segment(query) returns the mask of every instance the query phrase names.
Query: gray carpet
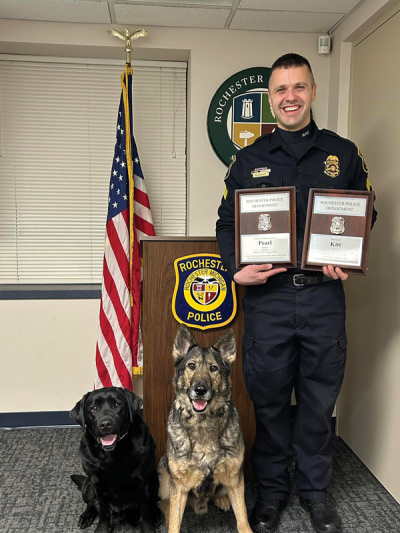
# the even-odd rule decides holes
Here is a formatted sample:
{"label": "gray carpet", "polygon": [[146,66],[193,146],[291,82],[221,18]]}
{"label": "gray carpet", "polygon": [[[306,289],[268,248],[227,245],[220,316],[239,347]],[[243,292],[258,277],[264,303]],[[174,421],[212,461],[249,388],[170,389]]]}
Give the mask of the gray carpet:
{"label": "gray carpet", "polygon": [[[78,451],[81,430],[69,428],[50,428],[7,431],[0,431],[0,533],[73,533],[81,531],[77,526],[78,517],[85,507],[80,494],[69,478],[70,473],[82,473]],[[388,493],[354,454],[340,439],[334,438],[334,475],[330,493],[338,508],[344,523],[344,533],[400,533],[400,506]],[[233,511],[226,513],[212,506],[205,517],[195,516],[191,509],[186,509],[181,533],[236,533]],[[312,528],[307,514],[300,508],[296,496],[292,492],[289,504],[282,517],[279,533],[312,533]],[[249,510],[254,505],[256,492],[254,484],[246,487],[246,499]],[[116,529],[115,533],[139,533],[139,529],[124,526]],[[93,533],[95,524],[85,531]]]}

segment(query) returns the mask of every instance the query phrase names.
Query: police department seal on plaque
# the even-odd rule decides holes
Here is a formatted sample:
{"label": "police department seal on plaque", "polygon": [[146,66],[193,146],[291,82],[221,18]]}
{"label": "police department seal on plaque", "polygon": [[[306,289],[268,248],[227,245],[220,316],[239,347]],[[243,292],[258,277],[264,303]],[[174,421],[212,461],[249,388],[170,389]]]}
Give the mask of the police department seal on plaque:
{"label": "police department seal on plaque", "polygon": [[258,229],[261,231],[268,231],[272,228],[272,224],[270,215],[265,213],[265,214],[259,214]]}
{"label": "police department seal on plaque", "polygon": [[337,217],[333,217],[331,224],[330,230],[332,234],[339,235],[344,233],[345,231],[345,220],[343,217],[335,216]]}

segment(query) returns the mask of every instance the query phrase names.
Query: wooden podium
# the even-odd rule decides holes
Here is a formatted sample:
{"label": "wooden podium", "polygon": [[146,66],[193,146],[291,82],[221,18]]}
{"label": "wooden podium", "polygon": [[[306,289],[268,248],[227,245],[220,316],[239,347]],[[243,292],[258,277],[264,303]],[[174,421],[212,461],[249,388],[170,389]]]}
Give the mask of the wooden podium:
{"label": "wooden podium", "polygon": [[[179,325],[172,314],[172,302],[175,285],[174,261],[178,258],[197,253],[205,253],[220,254],[215,238],[185,237],[148,237],[142,240],[144,261],[143,310],[144,380],[143,384],[144,406],[144,417],[156,442],[158,460],[165,452],[167,435],[166,428],[168,415],[174,399],[173,383],[174,367],[172,357],[173,342]],[[237,314],[230,324],[223,327],[204,330],[191,328],[200,345],[212,345],[224,331],[231,327],[235,333],[237,341],[237,358],[232,370],[233,400],[239,412],[246,449],[245,470],[247,479],[253,479],[250,454],[255,434],[255,423],[253,405],[245,388],[242,369],[241,342],[243,327],[243,313],[241,303],[245,288],[237,285]]]}

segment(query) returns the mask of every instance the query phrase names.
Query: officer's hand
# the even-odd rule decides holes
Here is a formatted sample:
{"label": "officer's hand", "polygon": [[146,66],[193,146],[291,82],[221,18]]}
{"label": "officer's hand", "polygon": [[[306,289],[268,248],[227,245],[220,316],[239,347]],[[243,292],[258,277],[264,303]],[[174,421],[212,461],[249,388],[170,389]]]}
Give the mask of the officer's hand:
{"label": "officer's hand", "polygon": [[262,265],[248,265],[246,266],[234,275],[234,281],[241,285],[252,285],[265,284],[269,277],[286,271],[286,268],[272,268],[272,264],[264,264]]}
{"label": "officer's hand", "polygon": [[330,277],[335,280],[339,279],[339,278],[343,281],[347,280],[348,278],[348,274],[344,273],[343,272],[339,267],[335,267],[335,268],[331,265],[327,265],[329,266],[323,266],[323,272],[326,276]]}

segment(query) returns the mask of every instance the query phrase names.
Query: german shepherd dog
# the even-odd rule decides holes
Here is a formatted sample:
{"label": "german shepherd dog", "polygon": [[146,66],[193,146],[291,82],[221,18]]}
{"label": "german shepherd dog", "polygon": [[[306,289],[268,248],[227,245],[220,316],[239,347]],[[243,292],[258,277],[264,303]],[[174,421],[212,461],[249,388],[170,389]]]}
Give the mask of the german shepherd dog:
{"label": "german shepherd dog", "polygon": [[173,356],[175,367],[174,385],[176,397],[168,419],[167,453],[161,458],[158,468],[160,483],[160,506],[165,516],[165,521],[169,526],[169,533],[179,533],[183,515],[187,501],[197,514],[207,513],[208,502],[213,499],[216,506],[226,511],[232,506],[235,514],[239,533],[251,533],[244,498],[244,479],[243,475],[244,443],[238,413],[232,402],[230,374],[231,366],[236,357],[236,343],[233,331],[229,330],[210,348],[199,347],[189,328],[181,325],[176,336],[173,349]]}

